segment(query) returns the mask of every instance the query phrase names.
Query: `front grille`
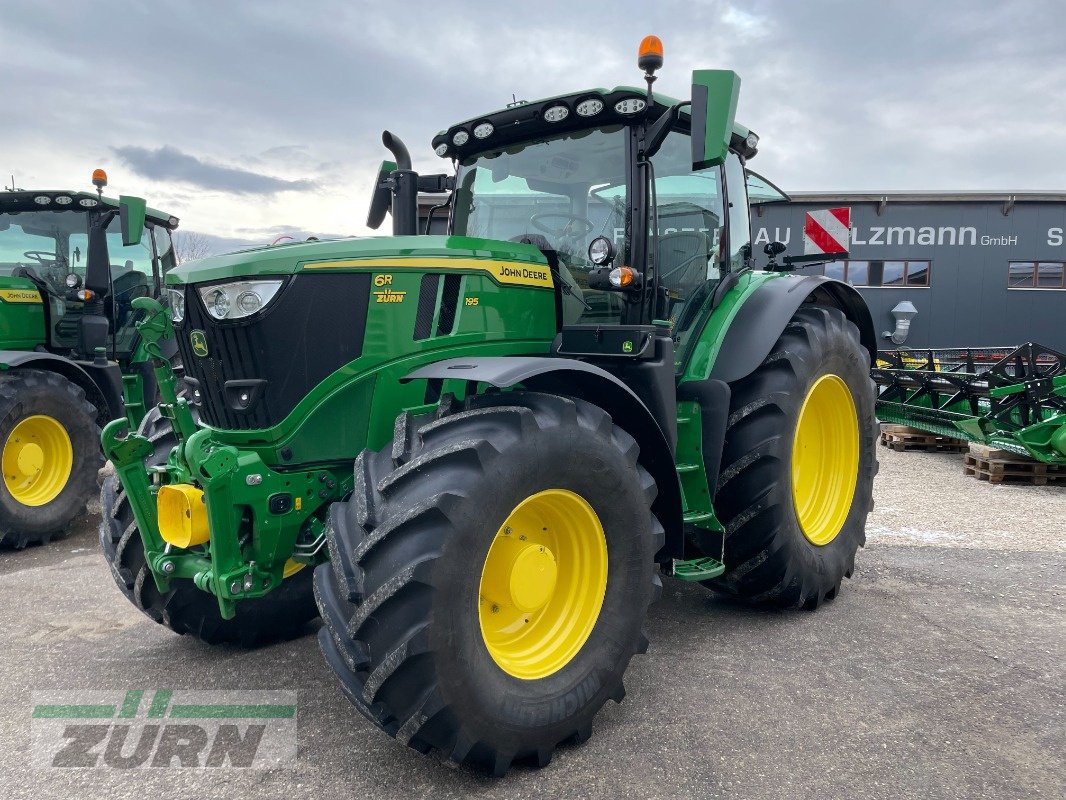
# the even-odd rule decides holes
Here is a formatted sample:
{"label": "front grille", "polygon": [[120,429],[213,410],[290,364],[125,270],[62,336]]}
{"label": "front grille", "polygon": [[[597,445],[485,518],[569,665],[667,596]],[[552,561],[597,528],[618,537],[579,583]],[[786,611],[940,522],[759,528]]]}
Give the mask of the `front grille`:
{"label": "front grille", "polygon": [[[333,372],[362,354],[370,286],[370,274],[301,274],[291,277],[265,311],[245,320],[221,322],[208,315],[197,290],[202,284],[186,287],[186,317],[176,335],[186,374],[200,391],[200,412],[205,423],[216,428],[244,430],[270,427],[284,419],[310,390]],[[193,331],[203,331],[208,352],[203,357],[194,353],[190,337]],[[235,408],[234,398],[240,393],[234,386],[255,387],[246,392],[252,399],[247,408]]]}

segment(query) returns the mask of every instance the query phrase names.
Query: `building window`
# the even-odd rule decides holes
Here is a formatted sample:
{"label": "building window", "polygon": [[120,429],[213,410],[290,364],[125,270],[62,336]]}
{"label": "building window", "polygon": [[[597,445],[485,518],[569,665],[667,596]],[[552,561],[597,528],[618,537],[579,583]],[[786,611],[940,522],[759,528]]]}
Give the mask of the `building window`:
{"label": "building window", "polygon": [[824,267],[824,274],[828,277],[843,281],[858,287],[886,287],[890,288],[909,287],[928,287],[930,282],[931,261],[905,261],[899,260],[887,261],[848,260],[827,263]]}
{"label": "building window", "polygon": [[1064,262],[1008,262],[1008,288],[1034,289],[1061,289],[1066,288]]}

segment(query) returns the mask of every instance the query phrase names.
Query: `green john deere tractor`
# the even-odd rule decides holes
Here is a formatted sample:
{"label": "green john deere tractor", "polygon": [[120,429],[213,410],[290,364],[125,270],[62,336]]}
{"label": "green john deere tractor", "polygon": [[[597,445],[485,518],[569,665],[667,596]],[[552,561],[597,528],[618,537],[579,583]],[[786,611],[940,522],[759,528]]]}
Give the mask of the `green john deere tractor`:
{"label": "green john deere tractor", "polygon": [[[128,434],[123,419],[106,426],[102,440],[119,478],[103,487],[102,544],[122,592],[159,623],[210,642],[253,642],[294,633],[320,613],[320,648],[352,703],[371,722],[409,746],[501,775],[516,758],[545,765],[559,742],[585,739],[601,705],[623,697],[623,672],[648,643],[642,625],[664,574],[772,606],[813,608],[837,595],[862,543],[876,465],[871,318],[859,294],[840,281],[753,269],[745,165],[756,153],[757,136],[733,122],[740,81],[732,71],[694,71],[691,100],[679,102],[650,91],[661,57],[653,48],[641,57],[648,88],[593,89],[511,106],[452,126],[432,140],[437,154],[455,161],[457,176],[418,176],[402,143],[385,134],[392,155],[375,188],[371,224],[392,210],[394,236],[283,245],[212,258],[170,272],[171,314],[149,299],[134,302],[151,314],[140,327],[151,349],[176,337],[185,365],[190,400],[177,398],[167,362],[156,359],[162,402],[155,438]],[[449,236],[418,235],[418,193],[448,191]]]}
{"label": "green john deere tractor", "polygon": [[85,509],[86,501],[96,490],[96,473],[102,462],[98,428],[124,414],[135,427],[145,414],[143,397],[155,398],[155,377],[134,324],[138,315],[131,304],[138,297],[161,297],[162,276],[174,263],[170,232],[177,226],[177,218],[147,209],[143,199],[123,196],[117,201],[102,195],[106,174],[98,169],[92,178],[98,193],[12,190],[0,192],[0,443],[3,475],[0,484],[0,540],[18,547],[63,535],[71,519]]}

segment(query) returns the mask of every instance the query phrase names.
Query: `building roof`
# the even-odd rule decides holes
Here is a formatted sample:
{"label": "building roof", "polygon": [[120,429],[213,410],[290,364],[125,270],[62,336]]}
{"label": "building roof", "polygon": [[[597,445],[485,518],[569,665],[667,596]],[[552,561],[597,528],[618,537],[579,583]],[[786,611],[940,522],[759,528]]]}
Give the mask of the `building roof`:
{"label": "building roof", "polygon": [[787,192],[794,202],[876,202],[880,203],[903,202],[909,203],[922,202],[1000,202],[1012,204],[1018,202],[1066,203],[1066,191],[946,191],[942,190],[922,191],[799,191]]}

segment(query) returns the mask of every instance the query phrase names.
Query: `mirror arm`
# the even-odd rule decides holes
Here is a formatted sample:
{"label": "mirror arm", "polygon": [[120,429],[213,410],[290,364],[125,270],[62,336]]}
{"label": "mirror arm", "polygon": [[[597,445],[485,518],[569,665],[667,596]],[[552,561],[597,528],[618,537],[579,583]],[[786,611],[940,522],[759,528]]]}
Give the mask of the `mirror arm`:
{"label": "mirror arm", "polygon": [[681,101],[671,107],[658,118],[646,131],[643,154],[644,159],[649,159],[656,154],[680,116],[681,109],[687,106],[691,106],[691,101]]}

